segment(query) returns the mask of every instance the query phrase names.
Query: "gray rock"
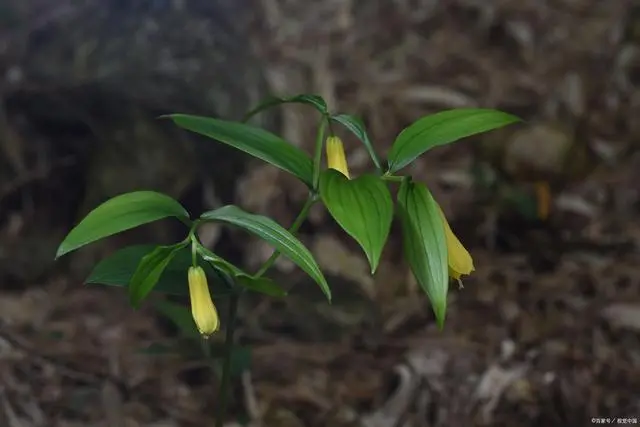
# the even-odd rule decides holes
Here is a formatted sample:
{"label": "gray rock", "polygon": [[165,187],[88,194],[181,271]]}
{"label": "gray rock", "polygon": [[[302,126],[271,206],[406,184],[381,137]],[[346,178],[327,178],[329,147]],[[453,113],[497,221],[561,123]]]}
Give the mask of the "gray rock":
{"label": "gray rock", "polygon": [[[141,189],[161,191],[181,200],[195,213],[211,204],[204,201],[203,189],[212,190],[217,200],[227,204],[234,198],[236,177],[242,173],[247,156],[229,148],[181,130],[168,121],[156,119],[159,115],[177,112],[219,117],[237,120],[268,93],[259,58],[252,51],[248,27],[253,16],[249,1],[195,0],[97,0],[48,2],[41,0],[8,0],[2,2],[0,13],[0,103],[0,146],[0,247],[10,240],[2,237],[2,230],[9,214],[20,215],[27,226],[18,240],[23,246],[66,231],[99,203],[120,193]],[[18,264],[7,253],[35,253],[24,246],[21,251],[2,250],[4,265],[51,265],[54,252]],[[165,225],[150,228],[140,235],[148,240],[165,240],[174,236]],[[254,123],[276,130],[279,120],[273,115],[261,114]],[[25,270],[20,280],[32,280],[30,272],[42,269]],[[94,258],[93,254],[82,266],[81,271]]]}

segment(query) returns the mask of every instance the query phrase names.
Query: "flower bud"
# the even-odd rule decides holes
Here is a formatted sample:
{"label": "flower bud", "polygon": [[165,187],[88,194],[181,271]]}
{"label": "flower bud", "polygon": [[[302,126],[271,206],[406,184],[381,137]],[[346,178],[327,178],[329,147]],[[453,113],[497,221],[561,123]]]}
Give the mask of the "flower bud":
{"label": "flower bud", "polygon": [[327,162],[328,168],[336,170],[340,172],[349,179],[350,177],[349,172],[344,149],[343,143],[339,137],[335,136],[329,136],[326,141],[326,146]]}
{"label": "flower bud", "polygon": [[195,267],[191,266],[188,271],[188,278],[192,315],[199,332],[206,338],[219,329],[219,316],[211,298],[206,276],[204,271],[200,266]]}
{"label": "flower bud", "polygon": [[453,232],[442,210],[439,208],[444,227],[448,256],[448,266],[449,276],[459,282],[462,275],[469,275],[474,269],[473,261],[472,257]]}

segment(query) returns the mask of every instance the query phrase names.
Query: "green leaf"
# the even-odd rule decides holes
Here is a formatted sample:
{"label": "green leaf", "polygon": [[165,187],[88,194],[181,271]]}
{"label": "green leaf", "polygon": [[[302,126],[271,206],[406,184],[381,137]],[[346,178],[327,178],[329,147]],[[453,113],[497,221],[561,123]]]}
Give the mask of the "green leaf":
{"label": "green leaf", "polygon": [[263,129],[246,124],[204,117],[181,114],[174,114],[166,116],[173,120],[175,124],[183,128],[219,141],[269,163],[296,176],[307,185],[311,187],[313,172],[312,160],[305,152],[289,143],[283,139]]}
{"label": "green leaf", "polygon": [[396,139],[388,155],[389,172],[394,173],[403,168],[427,151],[432,148],[450,143],[465,137],[499,128],[521,120],[517,117],[497,110],[470,108],[457,109],[448,110],[421,118],[403,130]]}
{"label": "green leaf", "polygon": [[223,258],[219,256],[207,248],[198,243],[196,249],[199,255],[206,261],[212,264],[216,268],[224,272],[230,276],[235,277],[239,275],[250,275]]}
{"label": "green leaf", "polygon": [[270,279],[262,277],[256,278],[214,253],[205,247],[198,244],[197,250],[204,260],[209,262],[218,269],[223,271],[227,274],[232,277],[241,285],[250,290],[271,296],[278,297],[286,296],[287,292]]}
{"label": "green leaf", "polygon": [[179,243],[181,244],[166,246],[158,246],[148,254],[142,257],[131,279],[128,287],[131,306],[138,307],[140,303],[150,292],[154,288],[165,269],[178,250],[185,248],[186,243]]}
{"label": "green leaf", "polygon": [[273,280],[263,277],[256,278],[245,274],[236,275],[237,282],[242,286],[252,291],[275,297],[283,297],[287,295],[287,291],[283,289],[276,283]]}
{"label": "green leaf", "polygon": [[245,122],[258,113],[274,106],[275,106],[287,103],[296,103],[309,105],[313,107],[322,114],[327,114],[327,105],[323,98],[317,95],[309,94],[301,94],[296,96],[286,97],[278,97],[272,96],[263,101],[256,107],[246,114],[243,120]]}
{"label": "green leaf", "polygon": [[189,223],[189,214],[182,205],[172,198],[166,195],[151,191],[138,191],[120,195],[110,199],[91,211],[66,237],[59,247],[56,255],[56,259],[78,248],[101,239],[144,224],[168,217],[175,217]]}
{"label": "green leaf", "polygon": [[[130,282],[142,258],[152,252],[157,247],[153,245],[135,245],[120,249],[98,263],[85,281],[86,284],[98,284],[128,288]],[[169,263],[155,286],[154,291],[168,294],[185,296],[189,295],[187,275],[188,269],[191,265],[191,251],[189,246],[181,248]],[[200,266],[205,270],[211,293],[214,297],[228,295],[230,291],[225,284],[215,280],[216,276],[210,263],[204,263]]]}
{"label": "green leaf", "polygon": [[443,223],[439,212],[437,203],[425,185],[420,183],[414,183],[406,180],[401,184],[398,196],[398,210],[401,221],[405,256],[416,279],[429,298],[439,327],[443,327],[446,313],[448,286],[447,250]]}
{"label": "green leaf", "polygon": [[155,308],[175,325],[183,336],[189,338],[200,339],[201,336],[194,321],[190,308],[168,301],[159,300],[154,304]]}
{"label": "green leaf", "polygon": [[363,143],[376,167],[376,168],[381,169],[381,165],[378,157],[374,150],[373,145],[366,131],[366,129],[362,121],[357,117],[346,114],[340,114],[338,115],[331,116],[331,120],[335,121],[343,125],[357,137]]}
{"label": "green leaf", "polygon": [[371,267],[372,275],[376,271],[380,257],[389,233],[393,216],[393,202],[387,186],[379,177],[371,175],[363,175],[354,180],[350,180],[340,173],[331,169],[327,169],[322,173],[320,181],[320,194],[323,201],[333,218],[342,228],[346,232],[357,241],[365,253]]}
{"label": "green leaf", "polygon": [[222,222],[242,228],[271,244],[283,255],[289,258],[318,283],[328,300],[331,300],[331,291],[321,270],[310,251],[292,234],[277,223],[269,218],[263,216],[248,213],[233,205],[230,205],[202,214],[201,219],[205,220]]}

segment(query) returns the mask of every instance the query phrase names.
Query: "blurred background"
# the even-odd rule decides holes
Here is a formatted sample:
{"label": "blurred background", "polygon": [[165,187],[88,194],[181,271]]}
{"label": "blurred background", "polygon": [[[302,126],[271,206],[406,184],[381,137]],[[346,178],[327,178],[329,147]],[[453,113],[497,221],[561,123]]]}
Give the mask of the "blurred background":
{"label": "blurred background", "polygon": [[[189,322],[157,295],[136,312],[128,306],[126,291],[81,284],[97,260],[124,244],[176,241],[185,231],[172,222],[152,224],[87,247],[54,263],[55,250],[66,233],[91,209],[114,194],[150,188],[176,197],[194,214],[233,202],[289,226],[307,194],[303,185],[278,170],[156,119],[161,114],[177,112],[237,119],[268,94],[318,93],[333,110],[361,115],[379,152],[385,154],[398,132],[421,116],[448,108],[475,106],[501,109],[521,116],[526,123],[431,151],[404,171],[427,183],[447,214],[453,228],[474,256],[476,271],[460,289],[452,285],[446,329],[438,331],[426,299],[402,262],[400,235],[395,224],[377,274],[370,278],[364,256],[318,205],[300,234],[325,270],[335,295],[331,307],[302,273],[282,259],[270,273],[287,288],[296,287],[286,299],[248,298],[242,307],[238,338],[245,347],[238,352],[229,426],[425,426],[577,426],[590,424],[593,417],[640,417],[640,121],[640,6],[635,1],[539,0],[233,0],[0,0],[0,425],[11,427],[61,426],[211,426],[215,412],[217,378],[208,371],[189,332]],[[286,106],[260,115],[254,121],[308,151],[313,144],[317,115],[307,107]],[[242,234],[209,226],[201,237],[212,249],[253,271],[270,255],[269,247]],[[350,166],[355,175],[372,169],[364,148],[345,134]]]}

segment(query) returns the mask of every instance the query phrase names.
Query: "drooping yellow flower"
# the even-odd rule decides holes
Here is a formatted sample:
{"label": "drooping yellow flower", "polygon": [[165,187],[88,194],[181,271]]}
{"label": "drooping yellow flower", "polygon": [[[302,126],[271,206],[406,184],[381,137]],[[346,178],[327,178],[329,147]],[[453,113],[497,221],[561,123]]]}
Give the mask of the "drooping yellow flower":
{"label": "drooping yellow flower", "polygon": [[195,267],[191,266],[188,271],[188,277],[192,316],[199,331],[205,338],[219,329],[219,317],[215,306],[210,295],[206,276],[204,271],[200,266]]}
{"label": "drooping yellow flower", "polygon": [[326,146],[327,162],[328,168],[336,170],[340,172],[345,176],[350,179],[343,143],[339,137],[335,136],[329,136],[326,141]]}
{"label": "drooping yellow flower", "polygon": [[460,279],[462,275],[468,275],[474,270],[473,259],[467,250],[453,232],[441,208],[439,208],[444,227],[447,248],[448,256],[448,266],[449,276],[461,283]]}

